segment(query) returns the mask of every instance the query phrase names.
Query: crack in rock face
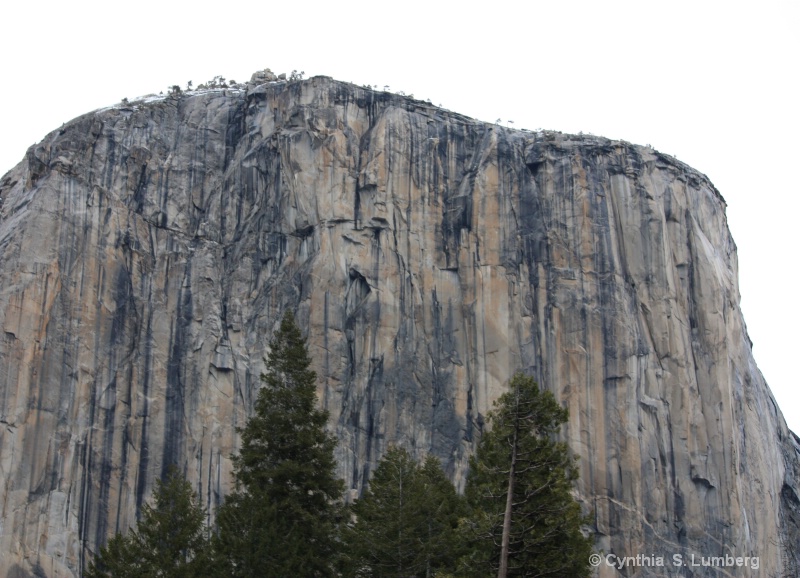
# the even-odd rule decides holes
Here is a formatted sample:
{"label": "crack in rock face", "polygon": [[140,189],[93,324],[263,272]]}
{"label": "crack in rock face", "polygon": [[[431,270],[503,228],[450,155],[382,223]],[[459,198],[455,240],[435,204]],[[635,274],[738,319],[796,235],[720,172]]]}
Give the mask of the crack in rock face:
{"label": "crack in rock face", "polygon": [[[755,364],[739,306],[736,249],[727,227],[724,200],[704,175],[650,148],[589,136],[511,130],[475,121],[415,100],[318,77],[289,83],[262,74],[240,89],[196,91],[86,114],[49,135],[0,181],[0,561],[0,575],[73,577],[110,536],[131,526],[155,483],[173,463],[185,472],[211,514],[231,489],[231,455],[237,451],[237,433],[252,410],[270,338],[286,309],[293,309],[309,340],[321,405],[330,412],[329,428],[340,439],[335,458],[350,495],[357,495],[381,456],[392,444],[439,457],[456,486],[463,489],[470,457],[492,404],[516,370],[526,371],[571,411],[561,434],[581,461],[577,495],[592,519],[598,550],[622,556],[759,556],[762,576],[799,575],[800,451]],[[657,576],[685,576],[685,569],[666,565]],[[695,568],[692,576],[718,576],[716,568]],[[612,568],[601,568],[599,576],[617,576]]]}

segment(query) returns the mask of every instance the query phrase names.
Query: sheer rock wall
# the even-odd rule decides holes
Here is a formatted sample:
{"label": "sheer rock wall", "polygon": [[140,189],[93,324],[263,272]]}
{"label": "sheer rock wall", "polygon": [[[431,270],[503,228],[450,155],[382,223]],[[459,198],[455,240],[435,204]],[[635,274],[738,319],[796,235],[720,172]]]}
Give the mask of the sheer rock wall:
{"label": "sheer rock wall", "polygon": [[[726,225],[724,200],[704,175],[652,149],[595,137],[516,131],[475,121],[418,101],[316,77],[307,81],[200,92],[102,110],[80,117],[49,135],[0,181],[0,547],[0,573],[10,576],[78,576],[81,565],[112,534],[131,525],[158,477],[174,462],[184,469],[211,511],[231,488],[231,456],[255,396],[268,340],[285,308],[294,308],[309,337],[322,403],[331,413],[330,427],[342,440],[337,453],[342,477],[355,494],[390,443],[441,457],[454,482],[463,487],[468,458],[493,401],[516,370],[530,372],[568,407],[572,418],[562,433],[581,460],[580,498],[593,515],[598,548],[620,555],[665,555],[666,568],[646,569],[648,576],[718,576],[716,568],[673,568],[673,554],[760,556],[759,576],[798,576],[800,451],[756,366],[738,303],[736,248]],[[749,576],[749,570],[728,569],[732,576]],[[620,575],[605,566],[599,576]]]}

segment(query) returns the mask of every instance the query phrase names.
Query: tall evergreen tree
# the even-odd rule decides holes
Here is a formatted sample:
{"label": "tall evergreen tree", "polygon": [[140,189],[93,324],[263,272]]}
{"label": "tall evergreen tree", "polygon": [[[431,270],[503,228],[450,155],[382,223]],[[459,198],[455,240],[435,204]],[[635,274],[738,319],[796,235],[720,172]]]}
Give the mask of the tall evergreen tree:
{"label": "tall evergreen tree", "polygon": [[445,476],[438,459],[429,455],[422,465],[417,464],[405,450],[395,447],[389,449],[376,468],[363,495],[352,507],[356,522],[344,534],[351,566],[345,571],[346,575],[385,578],[431,577],[439,570],[452,568],[456,558],[456,532],[461,503],[453,486]]}
{"label": "tall evergreen tree", "polygon": [[260,376],[264,385],[258,394],[254,414],[241,431],[241,451],[233,460],[237,490],[226,499],[218,514],[218,535],[214,543],[220,573],[240,577],[328,576],[333,574],[332,563],[336,550],[335,531],[343,485],[335,476],[334,450],[337,439],[324,431],[329,414],[316,408],[316,374],[311,369],[307,347],[291,312],[286,312],[270,346],[266,373]]}
{"label": "tall evergreen tree", "polygon": [[457,494],[455,488],[442,469],[440,460],[429,454],[419,467],[417,472],[419,499],[423,525],[421,534],[424,538],[421,550],[422,561],[425,565],[425,571],[420,575],[429,578],[454,569],[459,555],[463,549],[459,540],[458,531],[459,522],[465,511],[463,498]]}
{"label": "tall evergreen tree", "polygon": [[209,553],[207,536],[204,525],[205,513],[199,504],[190,484],[173,468],[164,481],[158,480],[154,492],[154,506],[145,505],[135,530],[130,530],[126,535],[116,534],[90,564],[85,574],[85,578],[194,578],[211,575],[206,573]]}
{"label": "tall evergreen tree", "polygon": [[482,436],[475,456],[471,459],[466,491],[467,498],[472,510],[469,522],[473,548],[464,565],[467,575],[484,576],[491,571],[500,578],[515,577],[589,577],[589,559],[593,542],[581,534],[580,525],[586,521],[570,492],[578,474],[566,444],[554,441],[553,436],[568,417],[567,410],[560,407],[551,393],[541,391],[532,378],[519,373],[510,380],[510,390],[496,402],[496,409],[489,415],[489,428]]}

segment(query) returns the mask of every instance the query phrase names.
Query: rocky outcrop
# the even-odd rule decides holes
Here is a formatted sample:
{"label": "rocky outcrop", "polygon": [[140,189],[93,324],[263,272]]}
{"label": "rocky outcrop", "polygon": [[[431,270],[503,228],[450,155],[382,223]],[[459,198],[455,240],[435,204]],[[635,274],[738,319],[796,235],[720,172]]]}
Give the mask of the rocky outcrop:
{"label": "rocky outcrop", "polygon": [[[736,250],[726,225],[724,200],[704,175],[652,149],[595,137],[516,131],[481,123],[424,103],[319,77],[300,82],[271,82],[241,90],[199,91],[103,110],[80,117],[44,139],[0,183],[0,552],[0,572],[10,576],[77,576],[87,557],[114,532],[130,526],[157,479],[173,462],[183,468],[211,511],[230,489],[231,455],[253,401],[269,338],[285,308],[293,308],[308,333],[322,405],[331,412],[330,428],[339,436],[339,473],[355,493],[390,443],[441,457],[453,481],[463,486],[468,458],[492,403],[515,370],[530,372],[568,407],[572,416],[562,435],[580,457],[579,497],[593,516],[598,548],[619,555],[665,556],[665,567],[637,569],[645,576],[717,576],[718,568],[675,568],[672,556],[759,556],[759,576],[797,576],[800,464],[797,438],[790,433],[754,361],[738,302]],[[599,576],[633,575],[635,569],[602,567]],[[727,568],[728,576],[749,576],[750,569]]]}

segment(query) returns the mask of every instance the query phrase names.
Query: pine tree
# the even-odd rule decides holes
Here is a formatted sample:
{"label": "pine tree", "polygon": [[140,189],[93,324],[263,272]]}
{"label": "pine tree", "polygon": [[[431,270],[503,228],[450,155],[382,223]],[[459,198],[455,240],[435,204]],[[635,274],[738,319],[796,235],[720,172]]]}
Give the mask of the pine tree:
{"label": "pine tree", "polygon": [[591,539],[583,536],[579,527],[587,521],[582,515],[579,506],[570,493],[578,474],[566,444],[554,441],[553,436],[568,417],[567,410],[560,407],[551,393],[540,391],[533,378],[517,373],[509,383],[510,390],[496,402],[496,408],[489,416],[489,429],[482,436],[475,456],[471,459],[466,491],[467,499],[472,509],[468,524],[472,552],[463,560],[467,575],[485,576],[491,571],[500,578],[521,577],[569,576],[576,578],[589,576],[589,558],[592,548]]}
{"label": "pine tree", "polygon": [[311,369],[306,344],[291,312],[287,312],[271,343],[266,373],[261,376],[264,386],[259,392],[253,415],[241,431],[241,451],[233,460],[237,490],[226,499],[218,514],[218,536],[214,542],[221,573],[239,577],[330,576],[336,550],[335,529],[340,513],[338,504],[343,492],[342,482],[335,478],[334,450],[337,439],[324,431],[329,414],[316,408],[316,374]]}
{"label": "pine tree", "polygon": [[135,534],[131,531],[128,535],[117,533],[106,545],[102,547],[94,560],[90,561],[88,569],[83,575],[87,578],[110,578],[114,577],[125,578],[132,578],[143,575],[143,565],[142,548],[134,538]]}
{"label": "pine tree", "polygon": [[430,455],[420,467],[405,450],[395,447],[389,449],[378,465],[363,496],[351,507],[356,521],[344,535],[351,566],[345,571],[346,575],[386,578],[432,577],[436,571],[452,567],[455,560],[456,531],[461,503],[453,486],[445,476],[438,459]]}
{"label": "pine tree", "polygon": [[126,535],[118,534],[102,547],[98,556],[90,562],[85,578],[188,578],[206,576],[208,556],[208,542],[204,526],[205,513],[197,502],[197,497],[190,484],[173,468],[164,481],[158,480],[154,492],[154,506],[145,505],[135,530],[129,531]]}
{"label": "pine tree", "polygon": [[428,455],[419,468],[417,474],[419,490],[418,496],[423,517],[422,535],[424,536],[421,553],[425,566],[425,572],[420,575],[429,578],[442,572],[453,570],[462,549],[457,531],[460,519],[464,513],[464,500],[457,493],[453,485],[442,470],[441,463],[435,456]]}
{"label": "pine tree", "polygon": [[415,477],[417,465],[406,451],[397,447],[389,449],[377,466],[363,495],[352,507],[356,522],[352,529],[352,534],[346,537],[355,565],[352,573],[357,576],[390,577],[414,576],[417,553],[417,532],[420,525],[419,513],[412,510],[413,494],[417,491]]}

